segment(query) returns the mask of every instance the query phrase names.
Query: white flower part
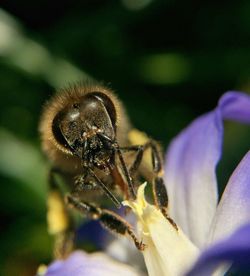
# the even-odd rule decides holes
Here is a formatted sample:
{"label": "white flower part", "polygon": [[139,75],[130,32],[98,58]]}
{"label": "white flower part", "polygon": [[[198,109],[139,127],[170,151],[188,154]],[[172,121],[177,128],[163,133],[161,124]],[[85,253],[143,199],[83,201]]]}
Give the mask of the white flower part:
{"label": "white flower part", "polygon": [[143,253],[142,251],[148,272],[150,276],[177,276],[184,275],[196,260],[199,254],[199,250],[187,237],[178,226],[178,230],[169,222],[155,206],[150,204],[145,200],[144,191],[146,184],[146,182],[139,187],[136,201],[124,201],[123,204],[131,207],[137,218],[137,224],[139,235],[146,247]]}

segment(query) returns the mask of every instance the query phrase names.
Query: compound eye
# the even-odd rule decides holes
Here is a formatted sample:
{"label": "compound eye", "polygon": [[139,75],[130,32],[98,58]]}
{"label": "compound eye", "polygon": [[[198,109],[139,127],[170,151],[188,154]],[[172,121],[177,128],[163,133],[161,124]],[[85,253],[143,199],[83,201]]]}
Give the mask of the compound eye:
{"label": "compound eye", "polygon": [[108,114],[112,123],[113,128],[116,129],[116,123],[117,119],[116,110],[114,105],[111,99],[105,94],[101,92],[93,92],[92,91],[91,96],[94,97],[100,101],[101,101],[107,111]]}
{"label": "compound eye", "polygon": [[71,149],[73,144],[75,144],[76,140],[78,140],[81,133],[79,129],[80,124],[79,119],[80,121],[80,116],[79,105],[77,106],[73,106],[70,108],[62,111],[58,113],[54,120],[53,119],[52,129],[54,136],[58,143],[65,147],[69,149]]}
{"label": "compound eye", "polygon": [[80,106],[80,116],[82,121],[85,125],[87,129],[91,129],[96,128],[107,136],[112,139],[115,137],[116,117],[112,116],[111,115],[105,104],[102,99],[98,96],[104,94],[97,92],[92,92],[94,93],[90,93],[83,97]]}
{"label": "compound eye", "polygon": [[64,115],[61,121],[63,127],[63,125],[67,125],[71,126],[69,125],[75,126],[77,125],[77,121],[79,121],[80,112],[79,110],[79,106],[77,107],[76,108],[74,104],[73,109],[68,110],[68,112],[66,112],[65,117]]}

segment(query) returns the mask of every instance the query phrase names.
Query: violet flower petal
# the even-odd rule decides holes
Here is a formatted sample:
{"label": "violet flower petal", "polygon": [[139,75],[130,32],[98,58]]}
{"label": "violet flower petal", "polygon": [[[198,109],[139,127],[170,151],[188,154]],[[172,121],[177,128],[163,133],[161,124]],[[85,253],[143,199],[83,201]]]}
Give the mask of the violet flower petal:
{"label": "violet flower petal", "polygon": [[186,276],[210,276],[220,264],[225,262],[233,264],[234,268],[246,269],[250,270],[250,224],[248,224],[243,226],[235,232],[229,237],[213,245],[203,252],[191,270]]}
{"label": "violet flower petal", "polygon": [[111,238],[114,238],[100,225],[99,221],[93,220],[89,220],[91,221],[85,221],[77,228],[76,235],[76,243],[84,244],[85,243],[89,243],[99,250],[103,250],[107,245],[107,244]]}
{"label": "violet flower petal", "polygon": [[49,266],[45,276],[86,276],[118,276],[116,275],[123,276],[137,276],[142,275],[136,271],[136,270],[129,266],[115,261],[110,258],[106,255],[101,253],[89,254],[82,251],[74,251],[69,257],[69,258],[63,261],[55,261]]}
{"label": "violet flower petal", "polygon": [[231,119],[243,122],[250,122],[250,97],[244,94],[235,92],[229,92],[222,96],[216,109],[198,118],[175,138],[172,142],[167,153],[165,170],[166,174],[165,180],[169,195],[169,206],[170,214],[194,243],[199,247],[203,245],[208,234],[208,231],[215,213],[218,199],[216,173],[215,169],[221,155],[222,140],[223,134],[223,126],[222,122],[223,118]]}
{"label": "violet flower petal", "polygon": [[212,223],[209,237],[208,242],[213,242],[225,237],[231,234],[238,228],[242,225],[250,222],[250,150],[245,156],[237,167],[232,175],[229,180],[221,199],[214,218]]}
{"label": "violet flower petal", "polygon": [[238,121],[244,123],[250,123],[250,116],[249,99],[249,95],[243,93],[237,92],[227,92],[220,98],[219,103],[219,108],[221,109],[222,113],[223,119],[233,120]]}

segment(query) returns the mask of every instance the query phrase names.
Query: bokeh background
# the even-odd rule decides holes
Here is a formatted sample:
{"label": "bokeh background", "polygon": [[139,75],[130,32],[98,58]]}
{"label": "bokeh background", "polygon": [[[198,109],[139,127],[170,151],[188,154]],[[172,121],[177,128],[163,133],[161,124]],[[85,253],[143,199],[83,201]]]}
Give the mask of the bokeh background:
{"label": "bokeh background", "polygon": [[[40,149],[39,135],[37,129],[42,106],[55,90],[75,81],[91,78],[104,82],[112,87],[126,106],[132,122],[137,127],[163,143],[165,149],[170,140],[195,117],[215,107],[218,99],[225,91],[235,89],[250,92],[250,1],[232,1],[136,0],[92,0],[54,1],[44,0],[30,1],[15,1],[2,1],[0,11],[0,182],[1,188],[0,211],[0,275],[33,275],[39,263],[48,263],[51,259],[51,240],[47,233],[45,215],[46,177],[48,165]],[[225,127],[225,140],[222,160],[218,167],[219,181],[222,189],[231,173],[250,145],[250,127],[226,122]]]}

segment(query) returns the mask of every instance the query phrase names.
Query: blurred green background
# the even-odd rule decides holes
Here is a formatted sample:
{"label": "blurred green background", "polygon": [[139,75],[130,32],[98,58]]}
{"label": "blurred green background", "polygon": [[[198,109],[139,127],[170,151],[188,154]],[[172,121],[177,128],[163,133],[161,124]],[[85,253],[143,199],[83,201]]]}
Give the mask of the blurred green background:
{"label": "blurred green background", "polygon": [[[225,91],[235,89],[250,92],[250,1],[233,1],[116,0],[112,1],[96,0],[51,1],[45,0],[36,1],[5,1],[1,3],[0,16],[0,174],[1,189],[0,212],[1,216],[0,239],[0,275],[33,275],[39,263],[49,263],[51,256],[51,240],[47,234],[45,216],[46,176],[48,165],[40,150],[39,136],[37,129],[42,106],[57,88],[78,80],[83,80],[90,77],[108,84],[115,90],[126,106],[132,122],[135,126],[161,141],[166,148],[170,140],[195,117],[215,107],[218,99]],[[224,186],[233,169],[249,148],[250,142],[250,127],[226,122],[225,140],[222,161],[218,168],[220,184]]]}

